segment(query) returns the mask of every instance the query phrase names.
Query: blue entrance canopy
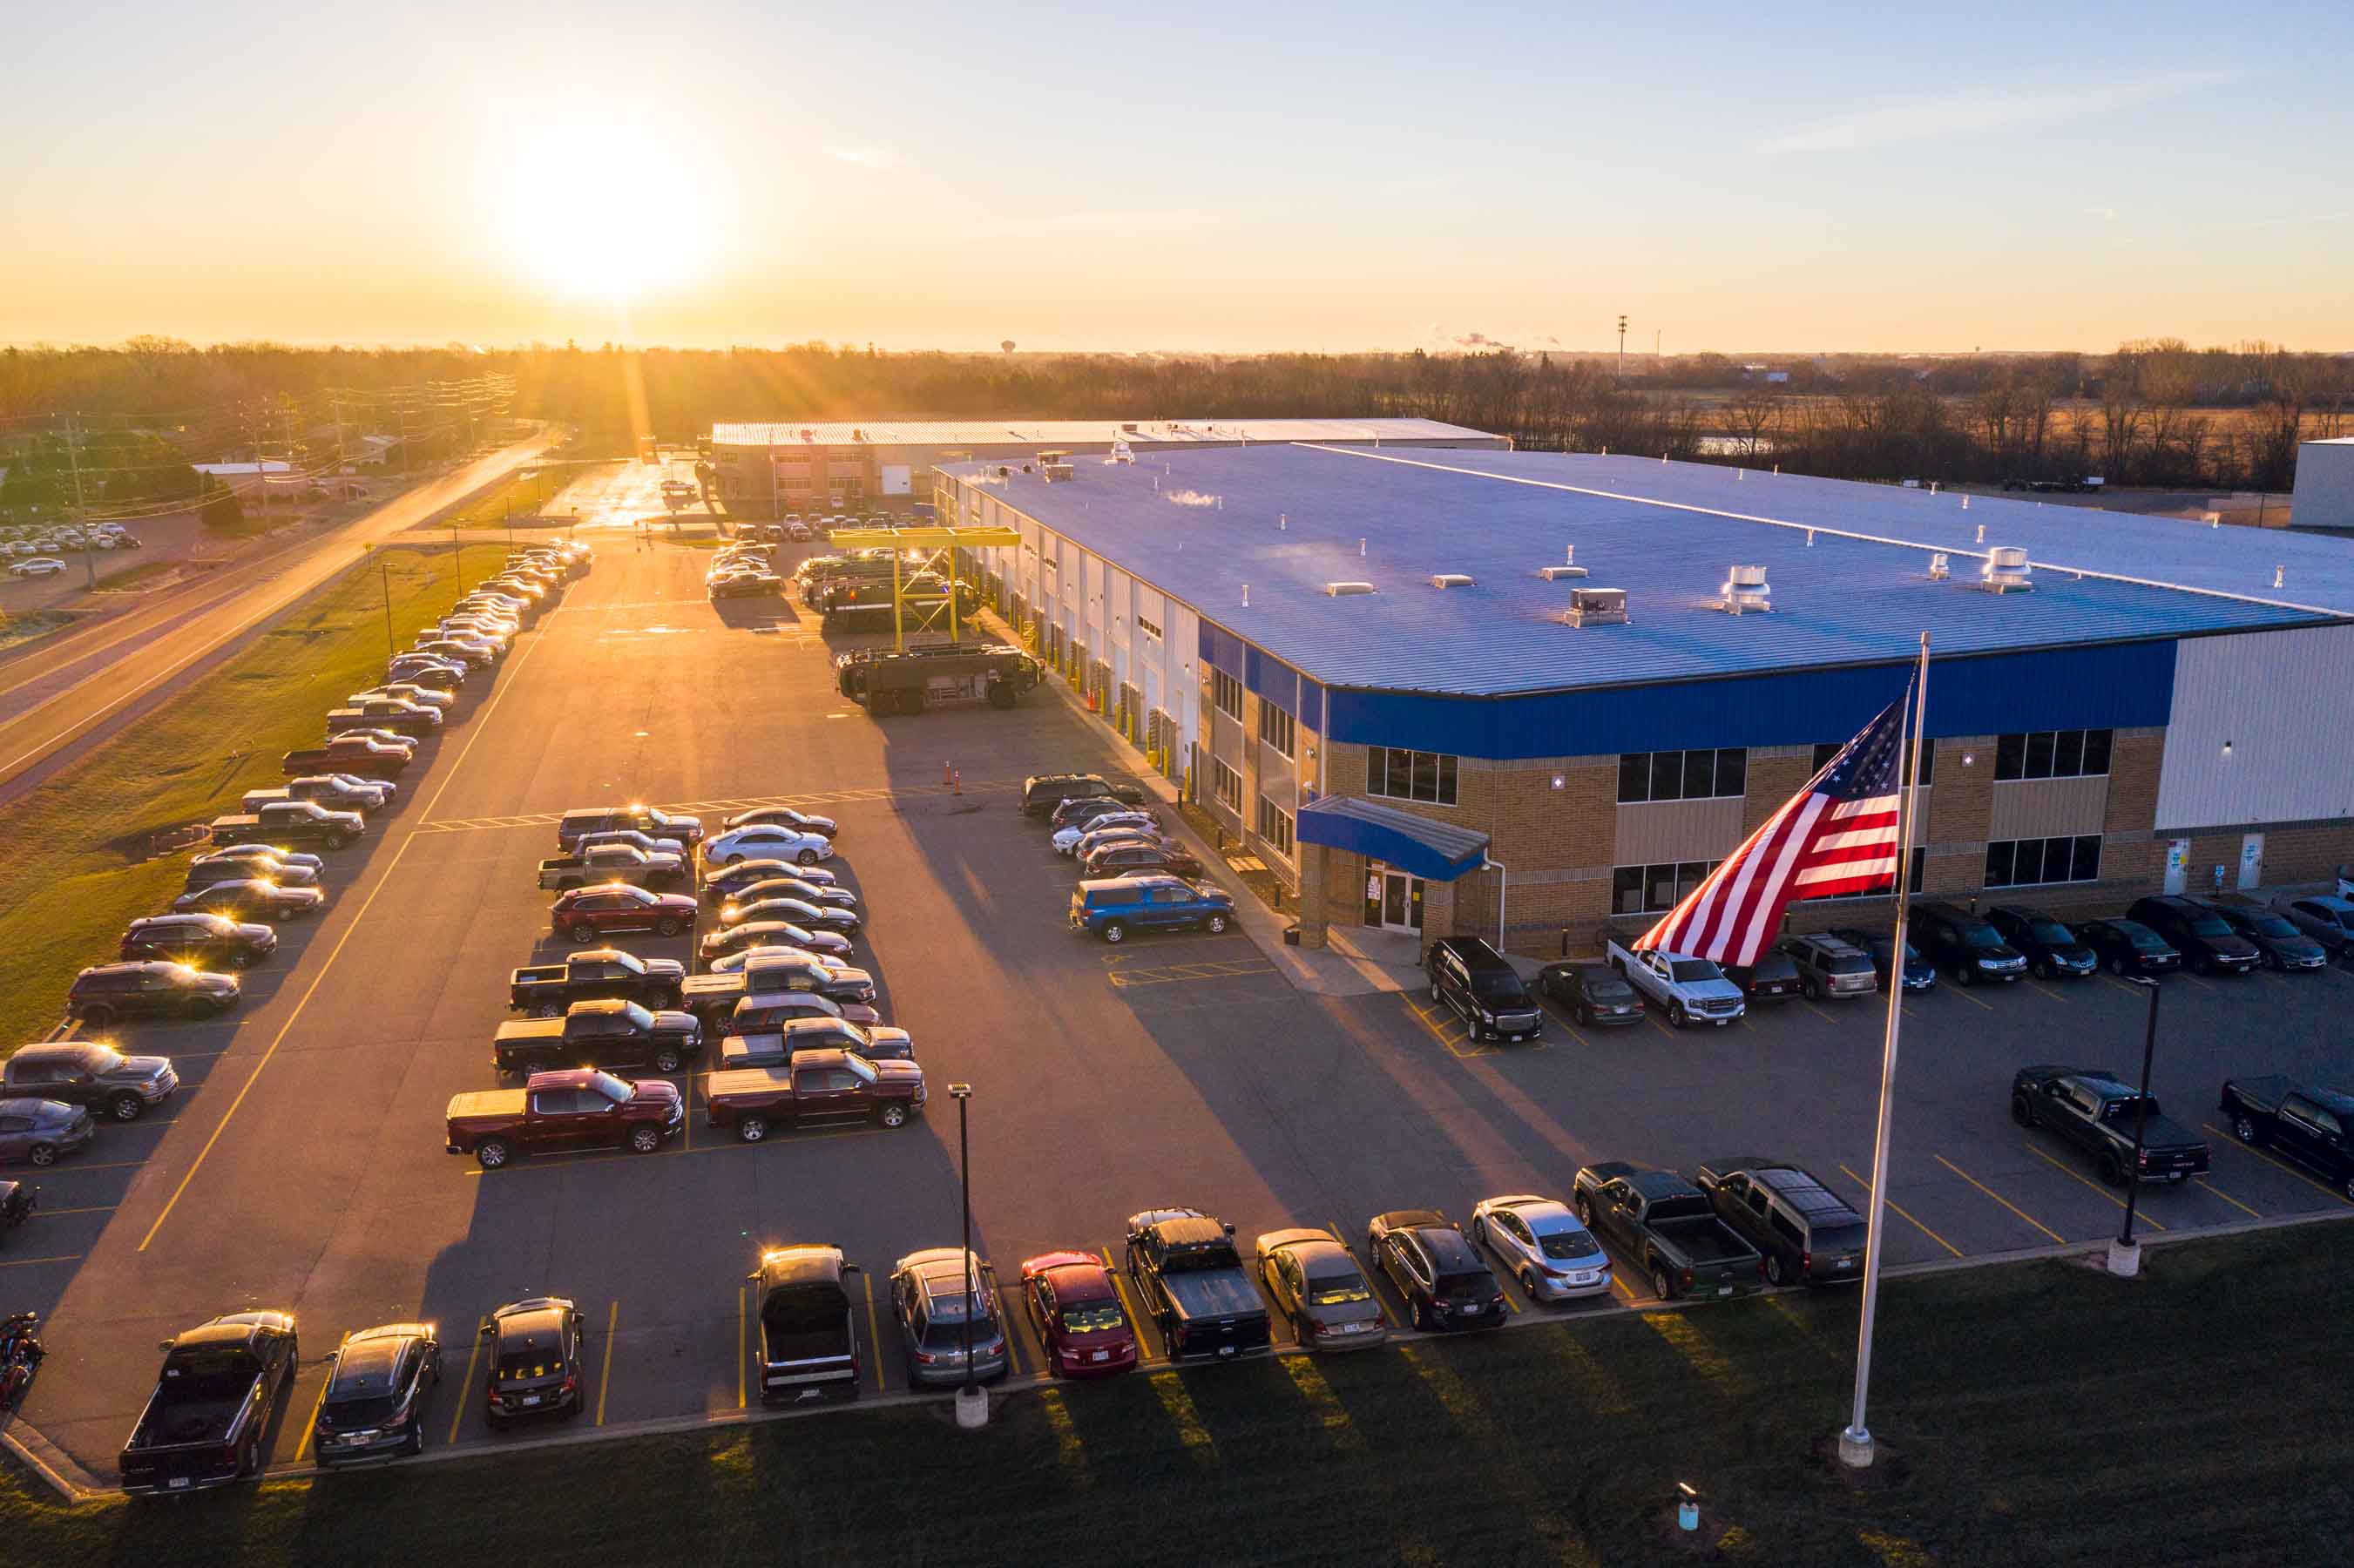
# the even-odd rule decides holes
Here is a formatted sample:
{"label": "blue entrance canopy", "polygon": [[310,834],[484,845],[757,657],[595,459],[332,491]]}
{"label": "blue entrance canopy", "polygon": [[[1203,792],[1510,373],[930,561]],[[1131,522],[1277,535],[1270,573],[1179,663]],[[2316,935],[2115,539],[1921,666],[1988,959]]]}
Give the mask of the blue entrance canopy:
{"label": "blue entrance canopy", "polygon": [[1488,834],[1437,821],[1362,798],[1326,798],[1302,807],[1296,817],[1298,841],[1363,854],[1429,881],[1450,882],[1481,866],[1490,839]]}

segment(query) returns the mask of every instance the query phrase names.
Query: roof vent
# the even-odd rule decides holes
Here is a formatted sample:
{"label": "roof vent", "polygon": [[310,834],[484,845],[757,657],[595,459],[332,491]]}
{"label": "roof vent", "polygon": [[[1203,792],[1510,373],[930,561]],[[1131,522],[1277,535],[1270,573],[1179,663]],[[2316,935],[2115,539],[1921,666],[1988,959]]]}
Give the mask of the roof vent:
{"label": "roof vent", "polygon": [[1770,590],[1766,582],[1766,568],[1762,566],[1734,566],[1728,568],[1728,577],[1721,586],[1713,607],[1735,615],[1771,611]]}
{"label": "roof vent", "polygon": [[1626,589],[1607,588],[1580,588],[1573,590],[1570,607],[1561,612],[1561,619],[1565,624],[1575,627],[1628,623]]}
{"label": "roof vent", "polygon": [[1537,572],[1541,577],[1548,581],[1585,577],[1589,575],[1586,568],[1575,566],[1574,562],[1574,546],[1564,547],[1564,564],[1540,567]]}
{"label": "roof vent", "polygon": [[1373,594],[1376,590],[1373,584],[1361,581],[1335,581],[1322,585],[1327,595],[1334,598]]}
{"label": "roof vent", "polygon": [[1048,483],[1071,482],[1075,477],[1075,470],[1073,465],[1067,462],[1043,464],[1041,472]]}
{"label": "roof vent", "polygon": [[1454,588],[1475,586],[1475,579],[1471,575],[1460,573],[1440,573],[1432,575],[1428,580],[1433,588],[1445,589]]}
{"label": "roof vent", "polygon": [[1979,587],[1986,591],[1999,593],[2032,591],[2032,585],[2027,550],[2013,546],[1997,546],[1989,549],[1985,564],[1981,568]]}
{"label": "roof vent", "polygon": [[1932,553],[1927,575],[1931,581],[1946,581],[1950,575],[1949,556],[1946,552]]}

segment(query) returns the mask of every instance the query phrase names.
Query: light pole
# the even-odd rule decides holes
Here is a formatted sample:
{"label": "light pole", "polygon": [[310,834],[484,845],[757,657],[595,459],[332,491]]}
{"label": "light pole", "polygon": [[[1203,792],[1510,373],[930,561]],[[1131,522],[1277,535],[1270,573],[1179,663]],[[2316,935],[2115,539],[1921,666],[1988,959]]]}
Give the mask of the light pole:
{"label": "light pole", "polygon": [[956,1415],[960,1427],[973,1428],[985,1425],[988,1415],[986,1396],[975,1378],[972,1351],[972,1326],[975,1303],[976,1272],[971,1247],[968,1105],[973,1090],[968,1083],[950,1083],[947,1090],[958,1106],[963,1247],[961,1260],[965,1294],[961,1337],[964,1380],[956,1396]]}
{"label": "light pole", "polygon": [[2111,1273],[2127,1278],[2138,1273],[2138,1245],[2133,1234],[2148,1107],[2149,1085],[2157,1034],[2160,988],[2155,980],[2137,975],[2128,979],[2147,991],[2149,999],[2143,1062],[2136,1112],[2133,1148],[2127,1169],[2128,1193],[2121,1232],[2108,1250],[2108,1266]]}
{"label": "light pole", "polygon": [[392,611],[389,596],[388,573],[386,558],[379,555],[378,559],[380,580],[383,589],[384,609],[387,638],[388,659],[397,655],[398,651],[393,630]]}
{"label": "light pole", "polygon": [[462,549],[458,524],[454,520],[451,525],[453,574],[453,612],[462,596]]}
{"label": "light pole", "polygon": [[1624,348],[1628,318],[1622,313],[1617,318],[1617,329],[1619,341],[1617,380],[1623,385],[1624,374]]}

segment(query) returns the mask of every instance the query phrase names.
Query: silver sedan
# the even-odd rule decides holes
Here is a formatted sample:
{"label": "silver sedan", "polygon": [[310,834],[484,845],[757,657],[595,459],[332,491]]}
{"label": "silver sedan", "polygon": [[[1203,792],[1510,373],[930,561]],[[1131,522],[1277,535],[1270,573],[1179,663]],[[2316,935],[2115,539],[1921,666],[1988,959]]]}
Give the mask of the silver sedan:
{"label": "silver sedan", "polygon": [[1263,1234],[1257,1238],[1256,1248],[1261,1280],[1278,1310],[1291,1320],[1301,1346],[1320,1351],[1369,1348],[1385,1340],[1388,1325],[1355,1258],[1331,1233],[1319,1229],[1288,1229]]}
{"label": "silver sedan", "polygon": [[1538,1302],[1558,1302],[1608,1294],[1612,1284],[1609,1259],[1599,1244],[1565,1203],[1532,1193],[1485,1198],[1474,1209],[1470,1224],[1472,1237],[1499,1258],[1529,1296]]}

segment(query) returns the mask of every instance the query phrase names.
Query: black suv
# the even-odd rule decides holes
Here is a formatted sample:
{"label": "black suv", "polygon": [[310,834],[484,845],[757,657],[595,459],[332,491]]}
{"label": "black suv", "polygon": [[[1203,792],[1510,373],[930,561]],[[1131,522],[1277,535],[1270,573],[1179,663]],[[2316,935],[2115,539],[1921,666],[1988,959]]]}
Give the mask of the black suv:
{"label": "black suv", "polygon": [[2321,943],[2299,929],[2288,917],[2272,908],[2250,906],[2217,904],[2209,906],[2233,931],[2258,947],[2264,967],[2277,970],[2320,970],[2327,968],[2330,955]]}
{"label": "black suv", "polygon": [[1424,1331],[1500,1328],[1509,1311],[1503,1290],[1465,1234],[1442,1213],[1426,1210],[1405,1210],[1373,1216],[1368,1230],[1368,1253],[1407,1303],[1414,1327]]}
{"label": "black suv", "polygon": [[1921,902],[1911,906],[1911,930],[1922,954],[1930,963],[1951,971],[1958,982],[1967,987],[1985,981],[2014,983],[2027,972],[2027,960],[2022,954],[2004,942],[1999,932],[1986,921],[1945,903]]}
{"label": "black suv", "polygon": [[1814,1174],[1790,1162],[1753,1156],[1705,1162],[1694,1170],[1694,1183],[1707,1193],[1720,1219],[1761,1252],[1768,1282],[1777,1286],[1795,1280],[1815,1286],[1857,1284],[1862,1280],[1868,1225],[1864,1218]]}
{"label": "black suv", "polygon": [[1537,990],[1568,1010],[1578,1023],[1589,1026],[1639,1023],[1646,1014],[1641,997],[1627,980],[1598,962],[1561,962],[1545,966],[1537,978]]}
{"label": "black suv", "polygon": [[102,1042],[67,1041],[23,1045],[0,1069],[0,1092],[13,1097],[30,1097],[83,1107],[121,1122],[132,1122],[172,1096],[180,1080],[169,1059],[158,1056],[126,1056]]}
{"label": "black suv", "polygon": [[1023,812],[1034,818],[1045,818],[1066,800],[1103,797],[1131,804],[1142,804],[1146,796],[1141,787],[1132,783],[1115,784],[1099,774],[1055,774],[1028,777],[1023,780],[1022,800]]}
{"label": "black suv", "polygon": [[2115,976],[2158,973],[2180,968],[2181,954],[2154,931],[2136,921],[2119,919],[2085,921],[2073,928],[2077,936],[2094,948],[2099,961]]}
{"label": "black suv", "polygon": [[1463,1019],[1472,1039],[1536,1040],[1543,1033],[1543,1012],[1510,963],[1490,945],[1478,938],[1443,938],[1432,943],[1424,959],[1432,1001],[1443,1003]]}
{"label": "black suv", "polygon": [[212,913],[182,913],[133,920],[120,944],[120,957],[126,960],[155,959],[241,969],[260,961],[277,948],[278,936],[268,924],[243,924]]}
{"label": "black suv", "polygon": [[525,1299],[498,1308],[480,1326],[479,1334],[491,1344],[491,1365],[485,1391],[484,1417],[487,1425],[497,1429],[518,1418],[556,1412],[569,1419],[585,1407],[585,1380],[582,1374],[583,1315],[570,1299],[544,1297]]}
{"label": "black suv", "polygon": [[1778,1000],[1787,1001],[1799,993],[1802,985],[1799,968],[1788,953],[1771,947],[1758,954],[1755,963],[1742,966],[1729,965],[1723,967],[1724,977],[1739,988],[1748,1001]]}
{"label": "black suv", "polygon": [[2253,943],[2233,932],[2216,912],[2194,900],[2178,895],[2138,898],[2126,912],[2126,917],[2153,930],[2179,951],[2190,968],[2202,974],[2221,971],[2243,975],[2257,967],[2261,955]]}
{"label": "black suv", "polygon": [[1988,910],[1986,919],[2009,946],[2026,955],[2032,973],[2042,979],[2090,977],[2098,968],[2098,955],[2072,930],[2045,912],[2015,906],[1997,906]]}
{"label": "black suv", "polygon": [[375,1327],[347,1335],[332,1359],[329,1379],[313,1420],[315,1465],[323,1470],[342,1463],[420,1453],[429,1391],[441,1380],[441,1352],[433,1323],[404,1323]]}
{"label": "black suv", "polygon": [[137,961],[105,964],[80,970],[69,991],[69,1015],[93,1027],[102,1027],[119,1019],[151,1017],[208,1018],[235,1007],[241,992],[235,976],[197,970],[172,961]]}

